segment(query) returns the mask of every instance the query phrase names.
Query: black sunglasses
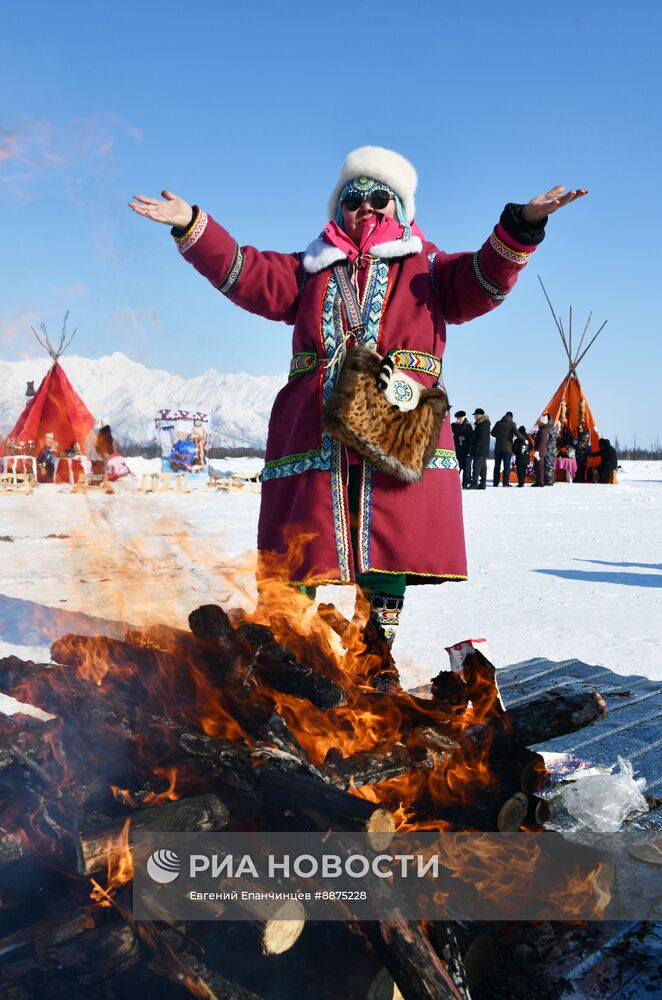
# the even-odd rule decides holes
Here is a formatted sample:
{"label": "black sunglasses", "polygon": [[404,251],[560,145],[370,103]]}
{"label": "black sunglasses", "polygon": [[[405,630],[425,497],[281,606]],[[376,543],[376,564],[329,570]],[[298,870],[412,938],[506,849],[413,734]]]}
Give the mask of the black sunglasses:
{"label": "black sunglasses", "polygon": [[383,189],[376,189],[366,196],[350,193],[342,200],[342,206],[349,211],[356,211],[362,204],[366,200],[374,210],[384,210],[393,196],[387,191]]}

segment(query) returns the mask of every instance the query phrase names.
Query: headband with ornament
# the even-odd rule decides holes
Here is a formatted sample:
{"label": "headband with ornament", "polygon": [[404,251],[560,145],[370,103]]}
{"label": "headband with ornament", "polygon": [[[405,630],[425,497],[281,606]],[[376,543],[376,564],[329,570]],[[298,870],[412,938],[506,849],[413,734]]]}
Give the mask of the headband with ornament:
{"label": "headband with ornament", "polygon": [[384,190],[395,200],[396,208],[396,215],[399,222],[404,225],[408,223],[402,202],[398,194],[384,182],[365,176],[361,176],[348,181],[341,190],[338,196],[338,203],[335,218],[338,225],[342,225],[342,202],[350,195],[357,195],[366,199],[374,190]]}

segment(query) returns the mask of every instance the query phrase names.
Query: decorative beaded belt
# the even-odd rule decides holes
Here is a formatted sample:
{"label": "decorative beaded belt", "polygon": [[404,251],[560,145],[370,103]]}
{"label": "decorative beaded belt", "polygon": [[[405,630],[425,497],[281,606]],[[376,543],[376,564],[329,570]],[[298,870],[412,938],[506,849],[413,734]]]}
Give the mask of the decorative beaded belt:
{"label": "decorative beaded belt", "polygon": [[[441,359],[428,353],[406,349],[394,349],[388,352],[398,369],[421,371],[438,379],[442,369]],[[314,352],[306,351],[295,354],[291,361],[289,375],[290,379],[294,377],[314,370],[325,358],[321,358]]]}

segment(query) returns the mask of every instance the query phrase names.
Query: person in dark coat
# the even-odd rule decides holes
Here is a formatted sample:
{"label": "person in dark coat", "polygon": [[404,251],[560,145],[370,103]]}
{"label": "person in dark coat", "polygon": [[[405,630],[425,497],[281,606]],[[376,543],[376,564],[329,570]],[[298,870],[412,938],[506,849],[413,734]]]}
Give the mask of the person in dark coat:
{"label": "person in dark coat", "polygon": [[534,443],[534,471],[535,481],[532,485],[535,487],[545,487],[545,477],[544,473],[550,429],[547,415],[542,415],[539,420]]}
{"label": "person in dark coat", "polygon": [[503,487],[510,487],[510,471],[513,452],[513,443],[515,439],[520,439],[521,435],[514,421],[512,412],[508,411],[494,426],[490,433],[495,440],[493,484],[496,488],[499,484],[500,471],[503,464]]}
{"label": "person in dark coat", "polygon": [[465,411],[461,410],[455,413],[455,421],[451,425],[457,459],[462,478],[462,488],[469,488],[471,481],[471,460],[469,452],[473,429],[471,423],[467,420]]}
{"label": "person in dark coat", "polygon": [[490,445],[490,431],[491,425],[489,417],[482,408],[478,408],[473,412],[474,426],[470,447],[470,454],[472,461],[472,474],[471,489],[486,489],[487,461]]}
{"label": "person in dark coat", "polygon": [[591,454],[591,433],[589,429],[580,424],[578,428],[578,435],[576,449],[577,472],[574,481],[576,483],[584,483],[586,480],[586,475],[588,459]]}
{"label": "person in dark coat", "polygon": [[600,456],[599,475],[599,480],[601,484],[608,484],[612,473],[616,470],[618,463],[617,453],[615,449],[611,444],[609,439],[599,438],[599,451],[591,453],[592,457]]}
{"label": "person in dark coat", "polygon": [[544,480],[546,486],[553,486],[555,481],[554,463],[557,456],[557,439],[560,426],[547,413],[548,421],[549,434],[544,466]]}
{"label": "person in dark coat", "polygon": [[108,459],[115,451],[115,447],[110,425],[104,425],[98,430],[95,441],[96,457],[92,459],[92,470],[93,474],[107,476]]}
{"label": "person in dark coat", "polygon": [[518,487],[524,487],[525,483],[526,473],[528,466],[531,446],[532,442],[527,433],[526,429],[523,425],[518,428],[519,433],[517,438],[513,442],[513,453],[515,456],[516,467],[518,482]]}

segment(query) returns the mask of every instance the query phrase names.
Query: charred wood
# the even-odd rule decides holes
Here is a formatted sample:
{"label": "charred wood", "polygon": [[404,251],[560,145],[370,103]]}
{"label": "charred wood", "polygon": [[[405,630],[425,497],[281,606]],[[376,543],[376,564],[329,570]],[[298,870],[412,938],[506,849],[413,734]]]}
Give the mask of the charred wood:
{"label": "charred wood", "polygon": [[461,942],[458,937],[458,926],[450,922],[435,921],[426,923],[425,927],[428,938],[436,952],[442,960],[451,978],[463,1000],[471,1000],[467,975],[463,958]]}
{"label": "charred wood", "polygon": [[190,628],[207,655],[207,662],[219,666],[225,677],[245,684],[252,674],[256,675],[260,682],[275,691],[306,699],[319,708],[327,709],[339,704],[343,698],[342,689],[320,672],[297,661],[296,657],[275,640],[271,630],[263,625],[248,623],[240,625],[235,629],[223,609],[215,605],[206,605],[195,610],[189,617]]}
{"label": "charred wood", "polygon": [[44,982],[68,982],[70,977],[78,977],[88,970],[95,978],[124,971],[137,964],[139,960],[139,949],[135,934],[130,926],[114,923],[81,933],[71,940],[60,943],[43,942],[33,955],[0,967],[0,983],[5,990],[14,985],[23,984],[29,988],[33,985],[43,987]]}
{"label": "charred wood", "polygon": [[94,911],[77,909],[67,913],[43,919],[12,934],[0,939],[0,960],[4,960],[7,956],[29,948],[38,956],[42,955],[47,948],[67,941],[88,930],[94,929],[101,915],[99,910]]}
{"label": "charred wood", "polygon": [[392,813],[380,805],[347,793],[327,783],[307,771],[284,768],[278,763],[272,761],[259,768],[258,787],[266,802],[304,817],[312,821],[316,829],[330,829],[354,831],[389,835],[395,831],[395,821]]}
{"label": "charred wood", "polygon": [[452,751],[458,749],[458,744],[433,730],[415,731],[410,746],[398,741],[380,743],[370,750],[359,751],[345,758],[339,750],[331,748],[327,753],[322,771],[325,778],[344,790],[378,783],[394,778],[422,770],[430,770],[442,763]]}
{"label": "charred wood", "polygon": [[604,699],[598,692],[578,692],[569,694],[549,694],[506,711],[496,720],[488,724],[474,727],[465,734],[474,744],[486,739],[495,743],[506,742],[526,746],[539,743],[577,731],[605,716],[607,711]]}
{"label": "charred wood", "polygon": [[391,921],[371,922],[362,922],[360,926],[402,993],[406,1000],[466,1000],[456,985],[449,970],[435,950],[419,924],[399,918]]}
{"label": "charred wood", "polygon": [[160,930],[153,922],[144,920],[134,922],[130,904],[125,891],[116,898],[116,905],[122,917],[132,928],[141,943],[156,958],[149,966],[158,973],[184,988],[194,996],[203,1000],[261,1000],[258,996],[241,986],[226,979],[218,972],[209,968],[201,959],[189,953],[182,953],[182,940],[169,929]]}
{"label": "charred wood", "polygon": [[206,832],[219,830],[227,824],[229,812],[225,804],[215,795],[209,793],[197,797],[170,802],[134,812],[110,825],[91,831],[79,834],[76,840],[78,874],[87,876],[106,869],[119,859],[125,848],[127,833],[129,844],[133,834],[144,832]]}

